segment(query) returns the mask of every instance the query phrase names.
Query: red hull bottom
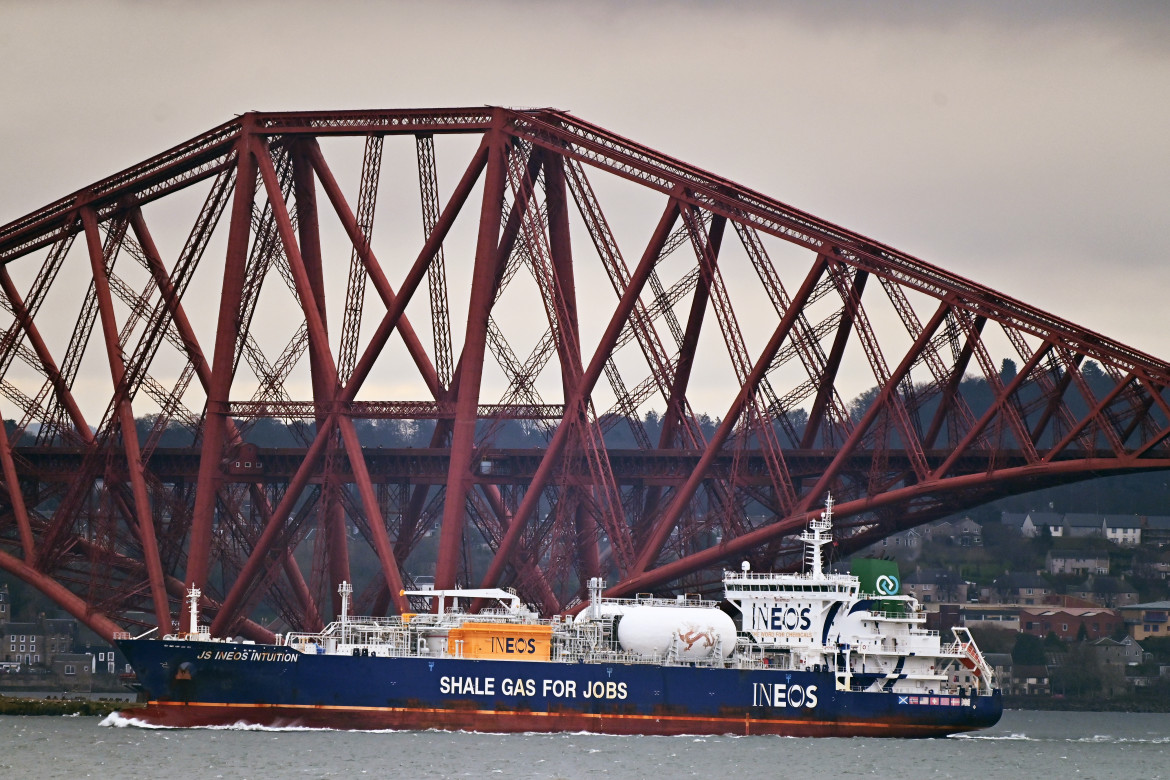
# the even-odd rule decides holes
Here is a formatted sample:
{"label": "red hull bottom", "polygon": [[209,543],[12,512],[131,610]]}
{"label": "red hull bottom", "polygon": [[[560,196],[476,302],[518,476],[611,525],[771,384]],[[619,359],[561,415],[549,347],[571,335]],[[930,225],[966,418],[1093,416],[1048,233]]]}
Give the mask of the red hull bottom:
{"label": "red hull bottom", "polygon": [[149,726],[182,728],[245,725],[278,728],[296,727],[347,730],[458,730],[497,733],[523,733],[584,732],[621,735],[768,735],[813,737],[939,737],[971,729],[960,726],[890,721],[875,722],[853,721],[776,720],[675,715],[593,714],[569,711],[551,712],[408,708],[359,708],[273,705],[186,704],[155,701],[144,708],[122,711],[121,716]]}

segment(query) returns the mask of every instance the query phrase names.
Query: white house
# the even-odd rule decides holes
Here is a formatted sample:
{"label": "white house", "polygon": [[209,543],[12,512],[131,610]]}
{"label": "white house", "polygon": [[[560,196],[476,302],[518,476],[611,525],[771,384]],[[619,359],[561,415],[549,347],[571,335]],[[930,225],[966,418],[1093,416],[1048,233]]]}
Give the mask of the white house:
{"label": "white house", "polygon": [[1141,518],[1135,515],[1124,515],[1108,514],[1103,516],[1103,529],[1106,538],[1121,546],[1137,546],[1141,543],[1142,535],[1142,525]]}
{"label": "white house", "polygon": [[1063,517],[1059,514],[1051,512],[1029,512],[1025,517],[1021,527],[1021,534],[1026,537],[1035,537],[1040,535],[1042,527],[1047,527],[1052,537],[1059,537],[1064,535]]}

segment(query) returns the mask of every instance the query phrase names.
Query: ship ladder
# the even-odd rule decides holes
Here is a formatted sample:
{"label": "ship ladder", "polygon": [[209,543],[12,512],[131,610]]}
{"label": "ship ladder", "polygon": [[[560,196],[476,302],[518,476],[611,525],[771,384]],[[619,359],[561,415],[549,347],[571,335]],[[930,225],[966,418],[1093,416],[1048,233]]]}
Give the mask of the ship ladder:
{"label": "ship ladder", "polygon": [[993,671],[976,645],[967,627],[953,627],[952,630],[956,638],[961,655],[959,660],[963,667],[972,670],[981,687],[986,687],[989,691],[992,685]]}

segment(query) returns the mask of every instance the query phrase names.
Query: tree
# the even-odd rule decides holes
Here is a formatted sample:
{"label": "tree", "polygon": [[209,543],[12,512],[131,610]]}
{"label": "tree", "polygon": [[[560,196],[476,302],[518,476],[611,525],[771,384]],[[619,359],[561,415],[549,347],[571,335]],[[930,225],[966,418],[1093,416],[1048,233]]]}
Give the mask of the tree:
{"label": "tree", "polygon": [[1017,376],[1018,370],[1016,363],[1011,358],[1004,358],[1001,364],[1000,379],[1005,385],[1011,382]]}
{"label": "tree", "polygon": [[862,393],[849,403],[849,410],[851,415],[855,421],[860,420],[869,409],[876,401],[880,393],[880,388],[876,386]]}
{"label": "tree", "polygon": [[1011,652],[1013,663],[1021,665],[1045,665],[1045,651],[1043,641],[1038,637],[1025,633],[1020,633]]}
{"label": "tree", "polygon": [[1097,363],[1091,360],[1087,360],[1081,368],[1082,375],[1088,380],[1093,381],[1103,379],[1107,376]]}
{"label": "tree", "polygon": [[1038,534],[1031,540],[1031,545],[1036,555],[1043,556],[1047,554],[1054,546],[1054,542],[1051,530],[1047,523],[1041,523]]}
{"label": "tree", "polygon": [[1069,647],[1062,664],[1052,669],[1052,684],[1054,692],[1058,690],[1066,695],[1081,696],[1094,693],[1101,689],[1102,681],[1102,669],[1097,655],[1087,643],[1078,643]]}

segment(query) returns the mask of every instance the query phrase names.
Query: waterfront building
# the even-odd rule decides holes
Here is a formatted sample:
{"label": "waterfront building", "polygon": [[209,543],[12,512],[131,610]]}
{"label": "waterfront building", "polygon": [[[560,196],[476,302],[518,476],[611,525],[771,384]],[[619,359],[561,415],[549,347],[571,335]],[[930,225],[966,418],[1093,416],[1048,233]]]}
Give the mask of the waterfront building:
{"label": "waterfront building", "polygon": [[1121,614],[1116,610],[1100,608],[1081,608],[1067,607],[1054,609],[1036,608],[1024,608],[1020,610],[1020,631],[1040,637],[1047,637],[1050,633],[1065,641],[1072,641],[1084,636],[1091,640],[1110,636],[1124,624]]}
{"label": "waterfront building", "polygon": [[1130,635],[1139,642],[1149,637],[1158,638],[1170,636],[1167,623],[1170,615],[1170,601],[1158,601],[1127,605],[1120,610]]}

